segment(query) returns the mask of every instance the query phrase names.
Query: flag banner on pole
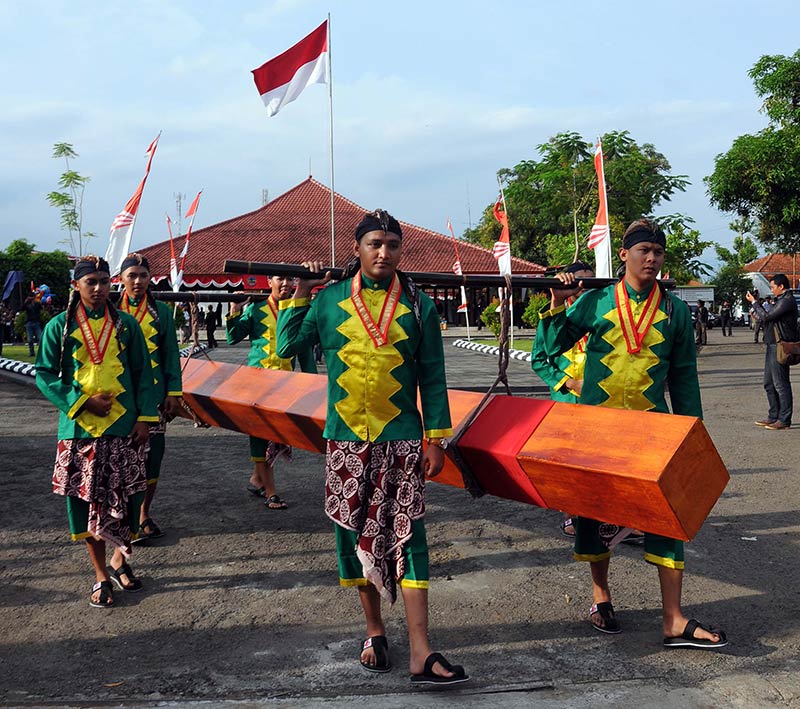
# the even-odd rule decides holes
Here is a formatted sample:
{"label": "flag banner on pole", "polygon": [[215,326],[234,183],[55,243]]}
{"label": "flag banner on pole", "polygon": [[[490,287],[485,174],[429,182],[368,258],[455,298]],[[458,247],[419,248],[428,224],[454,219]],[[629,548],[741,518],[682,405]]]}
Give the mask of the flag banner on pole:
{"label": "flag banner on pole", "polygon": [[177,276],[174,282],[178,285],[173,285],[173,290],[177,290],[182,283],[183,279],[186,258],[188,251],[191,236],[192,232],[194,219],[197,211],[202,190],[197,193],[197,194],[186,213],[184,218],[189,218],[190,220],[180,257],[180,264],[177,272]]}
{"label": "flag banner on pole", "polygon": [[452,225],[449,219],[447,221],[447,227],[450,233],[453,240],[454,247],[456,259],[453,265],[453,272],[457,275],[463,275],[461,266],[459,253],[458,251],[457,242]]}
{"label": "flag banner on pole", "polygon": [[601,140],[598,138],[594,159],[596,174],[597,172],[599,202],[595,223],[588,237],[588,247],[595,252],[595,272],[597,277],[606,278],[612,277],[612,263],[610,230],[608,217],[607,196]]}
{"label": "flag banner on pole", "polygon": [[317,83],[328,84],[328,64],[327,60],[328,44],[327,20],[306,37],[286,51],[252,71],[255,83],[270,117],[276,115],[283,106],[295,100],[307,86]]}
{"label": "flag banner on pole", "polygon": [[128,201],[123,209],[115,218],[111,225],[109,243],[105,256],[113,277],[119,273],[122,262],[130,251],[132,236],[136,217],[146,181],[151,169],[152,162],[160,135],[160,134],[150,144],[145,154],[148,159],[145,174],[133,195]]}
{"label": "flag banner on pole", "polygon": [[494,245],[492,250],[493,256],[497,259],[499,271],[501,275],[510,275],[511,271],[510,240],[508,222],[507,216],[503,205],[502,194],[494,205],[493,214],[502,227],[500,238]]}
{"label": "flag banner on pole", "polygon": [[601,142],[598,140],[595,153],[594,162],[598,180],[599,202],[595,224],[592,229],[588,238],[588,247],[593,250],[599,245],[608,237],[610,233],[607,208],[607,198],[604,174],[604,167]]}
{"label": "flag banner on pole", "polygon": [[178,292],[180,285],[178,282],[178,270],[173,237],[171,226],[171,220],[168,214],[166,214],[166,221],[170,246],[170,260],[169,264],[170,274],[170,280],[174,292]]}

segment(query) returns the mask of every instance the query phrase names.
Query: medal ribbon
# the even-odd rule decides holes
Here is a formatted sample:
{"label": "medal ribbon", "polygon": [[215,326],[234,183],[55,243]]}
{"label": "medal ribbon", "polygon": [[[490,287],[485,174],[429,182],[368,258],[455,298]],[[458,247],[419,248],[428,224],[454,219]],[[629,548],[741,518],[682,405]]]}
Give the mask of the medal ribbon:
{"label": "medal ribbon", "polygon": [[143,320],[144,316],[147,311],[147,298],[146,296],[142,298],[140,303],[132,313],[131,309],[130,298],[126,295],[123,300],[123,310],[131,315],[141,324]]}
{"label": "medal ribbon", "polygon": [[92,362],[96,365],[101,364],[108,346],[113,329],[113,324],[108,313],[108,308],[105,308],[104,319],[102,327],[98,338],[95,338],[93,331],[89,322],[89,318],[85,308],[82,303],[76,312],[76,319],[86,347]]}
{"label": "medal ribbon", "polygon": [[615,296],[617,311],[629,354],[639,353],[645,336],[652,324],[661,302],[661,290],[655,283],[645,304],[638,321],[634,324],[630,301],[624,281],[619,281],[615,288]]}
{"label": "medal ribbon", "polygon": [[363,325],[376,347],[384,346],[388,341],[388,331],[400,299],[401,287],[399,279],[395,273],[384,299],[378,323],[375,322],[369,309],[366,305],[361,295],[361,270],[352,278],[351,287],[351,299]]}
{"label": "medal ribbon", "polygon": [[272,314],[277,322],[278,312],[274,299],[272,295],[270,295],[267,300],[268,305]]}

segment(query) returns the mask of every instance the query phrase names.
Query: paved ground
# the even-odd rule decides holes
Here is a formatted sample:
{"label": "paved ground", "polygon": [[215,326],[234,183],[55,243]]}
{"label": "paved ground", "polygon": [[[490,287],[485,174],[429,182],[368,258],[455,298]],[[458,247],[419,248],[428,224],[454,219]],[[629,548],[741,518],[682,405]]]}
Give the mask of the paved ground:
{"label": "paved ground", "polygon": [[[68,541],[62,500],[48,492],[56,429],[54,409],[32,388],[0,379],[0,652],[0,703],[7,706],[147,706],[179,703],[242,706],[526,706],[533,702],[546,707],[631,706],[800,706],[800,568],[798,564],[800,427],[786,432],[766,432],[751,423],[766,414],[761,379],[763,348],[742,328],[730,339],[713,329],[699,359],[707,426],[731,473],[730,484],[695,541],[688,548],[684,601],[689,613],[728,630],[732,643],[724,652],[666,651],[660,646],[659,597],[655,572],[634,548],[622,549],[612,565],[615,602],[625,632],[612,638],[593,632],[584,619],[589,602],[586,567],[572,561],[568,542],[557,534],[558,513],[491,498],[472,500],[464,492],[429,484],[428,530],[432,561],[431,620],[434,643],[473,675],[470,685],[449,694],[412,692],[406,673],[407,653],[402,604],[386,613],[395,671],[379,678],[364,674],[356,660],[361,630],[356,593],[337,586],[331,527],[322,511],[321,456],[298,451],[292,464],[279,467],[280,490],[292,505],[287,512],[269,512],[243,491],[249,468],[246,439],[225,430],[195,430],[186,422],[173,423],[154,516],[169,531],[165,539],[137,551],[134,562],[147,587],[140,595],[116,593],[117,606],[109,611],[89,609],[86,601],[91,580],[85,548]],[[482,389],[492,383],[498,367],[491,357],[446,347],[449,385]],[[524,395],[542,395],[527,363],[510,362],[511,385]],[[221,360],[243,362],[245,349],[224,347],[212,353]]]}

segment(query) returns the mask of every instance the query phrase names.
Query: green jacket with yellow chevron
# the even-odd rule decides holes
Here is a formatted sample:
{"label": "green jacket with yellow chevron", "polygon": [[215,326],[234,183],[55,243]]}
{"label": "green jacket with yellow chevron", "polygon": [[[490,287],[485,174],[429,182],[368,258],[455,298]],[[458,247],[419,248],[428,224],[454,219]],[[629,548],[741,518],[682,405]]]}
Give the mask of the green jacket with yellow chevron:
{"label": "green jacket with yellow chevron", "polygon": [[[276,320],[278,311],[276,302],[271,294],[267,300],[250,304],[242,311],[229,315],[226,320],[226,337],[228,344],[232,345],[249,338],[251,343],[247,365],[255,367],[293,371],[293,357],[282,358],[277,355]],[[318,373],[311,348],[307,347],[297,352],[297,360],[303,372]]]}
{"label": "green jacket with yellow chevron", "polygon": [[[307,298],[281,301],[278,324],[278,354],[288,357],[320,341],[324,353],[328,372],[328,408],[324,437],[332,440],[367,441],[412,440],[421,438],[424,431],[426,437],[445,437],[452,434],[445,374],[444,357],[439,318],[432,300],[420,292],[420,324],[404,289],[396,291],[397,283],[393,278],[375,282],[360,274],[327,286],[310,304]],[[353,290],[354,278],[360,278],[360,288],[355,296]],[[418,391],[423,415],[416,404]],[[380,337],[378,330],[385,338],[385,344],[379,344]],[[372,336],[367,328],[374,324]],[[396,302],[390,297],[397,291]]]}
{"label": "green jacket with yellow chevron", "polygon": [[[696,351],[690,313],[687,305],[671,293],[665,292],[652,318],[652,325],[646,330],[638,352],[630,353],[615,296],[615,284],[605,288],[586,292],[568,309],[562,306],[542,313],[537,338],[549,356],[556,356],[570,349],[583,335],[590,334],[587,344],[582,393],[578,403],[644,411],[670,412],[665,397],[665,388],[669,389],[672,413],[703,417],[696,363]],[[624,287],[628,295],[633,323],[639,321],[652,288],[638,293],[625,282]]]}
{"label": "green jacket with yellow chevron", "polygon": [[120,309],[134,317],[140,325],[150,356],[157,400],[160,405],[168,395],[178,397],[182,395],[182,376],[177,338],[172,309],[163,302],[155,301],[157,319],[154,317],[145,300],[131,299],[124,293],[120,302]]}
{"label": "green jacket with yellow chevron", "polygon": [[[66,312],[59,313],[48,322],[44,330],[36,361],[36,381],[40,390],[60,411],[58,433],[59,440],[93,438],[104,436],[129,436],[136,421],[158,424],[157,400],[151,366],[144,337],[135,319],[124,312],[119,312],[119,329],[107,331],[111,319],[105,307],[103,311],[86,310],[88,333],[84,334],[75,317],[71,321],[68,335],[62,348],[62,341]],[[87,400],[96,393],[113,394],[113,402],[109,416],[99,417],[82,408]],[[101,362],[93,363],[87,343],[87,337],[98,340],[102,354]]]}

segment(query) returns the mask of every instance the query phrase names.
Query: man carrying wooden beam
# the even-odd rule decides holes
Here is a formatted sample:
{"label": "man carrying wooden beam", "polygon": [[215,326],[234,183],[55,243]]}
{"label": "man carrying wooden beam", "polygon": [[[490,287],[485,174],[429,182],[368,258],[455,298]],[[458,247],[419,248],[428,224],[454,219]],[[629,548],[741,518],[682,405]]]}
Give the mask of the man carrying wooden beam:
{"label": "man carrying wooden beam", "polygon": [[[665,290],[656,280],[665,260],[666,238],[660,227],[645,218],[632,223],[625,232],[619,255],[625,266],[625,274],[620,283],[586,293],[567,310],[563,303],[575,291],[552,289],[550,310],[542,314],[537,337],[551,356],[568,350],[584,335],[589,334],[580,404],[669,413],[664,393],[668,386],[673,413],[702,417],[693,332],[688,306]],[[663,609],[663,643],[665,647],[680,648],[689,647],[715,649],[727,645],[726,634],[689,619],[680,610],[684,560],[682,541],[645,533],[645,560],[658,567]],[[611,600],[608,578],[610,551],[603,545],[598,532],[599,523],[585,518],[576,518],[575,560],[590,562],[594,602],[588,614],[593,627],[604,633],[619,633],[620,629]],[[556,276],[566,285],[581,284],[571,272]],[[648,454],[644,445],[641,455]]]}

